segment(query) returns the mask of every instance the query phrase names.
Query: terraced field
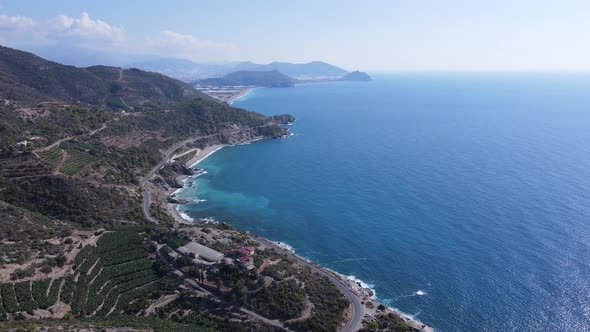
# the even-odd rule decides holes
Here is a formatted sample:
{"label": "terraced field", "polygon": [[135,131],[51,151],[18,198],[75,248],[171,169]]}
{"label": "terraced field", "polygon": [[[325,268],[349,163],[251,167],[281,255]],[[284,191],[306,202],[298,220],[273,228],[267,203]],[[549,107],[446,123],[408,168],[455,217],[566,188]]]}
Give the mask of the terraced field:
{"label": "terraced field", "polygon": [[159,293],[162,289],[161,285],[171,283],[175,285],[168,277],[160,277],[152,268],[153,261],[148,258],[148,254],[143,244],[143,238],[135,231],[118,231],[106,233],[100,237],[96,246],[87,246],[83,248],[74,261],[74,273],[64,278],[20,282],[14,284],[8,283],[0,285],[0,317],[7,313],[13,313],[23,311],[31,313],[38,308],[44,309],[59,301],[69,304],[72,309],[72,313],[77,316],[107,316],[122,313],[134,314],[146,308],[149,304],[150,295]]}
{"label": "terraced field", "polygon": [[49,150],[38,152],[38,154],[44,162],[46,162],[51,169],[55,171],[59,164],[63,156],[63,151],[62,153],[61,149],[57,146]]}
{"label": "terraced field", "polygon": [[49,174],[50,170],[45,163],[39,162],[35,156],[31,153],[26,153],[16,157],[0,158],[0,176],[7,180],[25,178],[33,178],[43,176]]}
{"label": "terraced field", "polygon": [[75,149],[66,150],[68,157],[61,170],[63,174],[72,176],[77,174],[83,170],[87,166],[91,163],[97,160],[97,158],[86,152],[81,150]]}

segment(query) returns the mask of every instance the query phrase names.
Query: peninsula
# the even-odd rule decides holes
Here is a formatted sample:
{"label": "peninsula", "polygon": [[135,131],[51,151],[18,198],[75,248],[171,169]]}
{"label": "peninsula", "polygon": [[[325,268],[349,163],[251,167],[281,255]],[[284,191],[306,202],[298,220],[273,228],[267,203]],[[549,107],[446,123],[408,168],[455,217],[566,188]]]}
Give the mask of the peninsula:
{"label": "peninsula", "polygon": [[[356,81],[365,82],[373,80],[368,74],[358,71],[351,72],[339,77],[307,76],[300,76],[297,78],[288,76],[275,69],[271,70],[242,70],[230,73],[222,77],[202,79],[191,83],[198,90],[212,97],[225,102],[230,103],[248,93],[254,88],[260,87],[277,88],[284,88],[293,87],[297,84],[302,84],[347,81]],[[287,66],[286,68],[292,68]]]}

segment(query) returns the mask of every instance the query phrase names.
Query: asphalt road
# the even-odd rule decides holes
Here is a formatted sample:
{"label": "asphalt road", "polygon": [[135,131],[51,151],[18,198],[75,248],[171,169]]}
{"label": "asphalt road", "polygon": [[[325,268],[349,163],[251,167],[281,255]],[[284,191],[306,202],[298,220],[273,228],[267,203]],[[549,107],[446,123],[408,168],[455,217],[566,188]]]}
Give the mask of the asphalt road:
{"label": "asphalt road", "polygon": [[203,136],[185,140],[176,144],[164,152],[164,158],[153,168],[150,171],[146,176],[140,179],[139,185],[142,189],[143,193],[143,210],[144,214],[149,221],[156,223],[159,221],[151,215],[150,210],[150,192],[145,188],[145,184],[161,169],[172,156],[174,152],[187,143],[195,140],[207,137],[208,136]]}
{"label": "asphalt road", "polygon": [[323,268],[305,260],[287,250],[283,249],[272,242],[264,238],[258,237],[257,240],[266,246],[274,248],[277,252],[282,253],[295,260],[302,265],[307,266],[313,271],[321,275],[326,277],[349,299],[353,306],[352,319],[343,327],[341,331],[346,332],[351,332],[356,331],[360,328],[364,310],[359,297],[346,285],[329,273]]}
{"label": "asphalt road", "polygon": [[145,188],[145,184],[171,159],[174,154],[174,152],[187,143],[206,138],[228,133],[232,134],[240,131],[238,130],[229,130],[213,134],[194,137],[183,141],[176,144],[164,151],[164,156],[162,160],[153,168],[150,171],[146,176],[140,179],[139,185],[143,192],[143,210],[144,214],[149,221],[156,223],[159,221],[151,215],[150,210],[150,192]]}

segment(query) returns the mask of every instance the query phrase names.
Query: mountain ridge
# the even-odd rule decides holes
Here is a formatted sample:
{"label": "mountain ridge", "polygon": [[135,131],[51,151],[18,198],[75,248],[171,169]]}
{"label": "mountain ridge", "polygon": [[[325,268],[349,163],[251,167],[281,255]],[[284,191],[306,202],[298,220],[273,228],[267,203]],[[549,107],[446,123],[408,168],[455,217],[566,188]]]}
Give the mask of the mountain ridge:
{"label": "mountain ridge", "polygon": [[6,47],[0,45],[0,98],[18,101],[31,105],[41,102],[63,102],[73,104],[83,104],[116,109],[127,109],[149,103],[154,103],[162,106],[194,98],[209,98],[185,83],[158,73],[144,71],[137,69],[125,69],[107,66],[94,66],[82,68],[62,64],[44,59],[34,54]]}
{"label": "mountain ridge", "polygon": [[323,61],[313,61],[305,63],[273,62],[266,64],[260,64],[249,61],[221,63],[216,64],[200,63],[185,59],[168,58],[136,62],[124,67],[135,67],[143,70],[159,72],[189,82],[208,78],[221,77],[230,73],[238,71],[267,71],[276,70],[288,76],[299,79],[322,78],[338,78],[351,73],[346,70]]}

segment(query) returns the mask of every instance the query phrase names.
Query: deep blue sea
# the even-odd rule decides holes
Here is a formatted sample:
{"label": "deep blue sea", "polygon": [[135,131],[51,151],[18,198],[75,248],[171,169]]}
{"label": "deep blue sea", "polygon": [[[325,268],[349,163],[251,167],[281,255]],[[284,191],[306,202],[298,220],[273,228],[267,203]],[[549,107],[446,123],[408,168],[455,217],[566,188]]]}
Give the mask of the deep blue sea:
{"label": "deep blue sea", "polygon": [[352,275],[375,287],[378,299],[442,331],[590,331],[590,74],[554,73],[391,73],[374,75],[374,81],[314,84],[282,89],[257,89],[233,105],[268,115],[290,113],[297,118],[290,137],[224,148],[199,164],[209,172],[198,178],[197,188],[184,191],[183,196],[195,196],[206,201],[183,207],[194,218],[210,216],[277,241],[289,243],[297,253],[345,275]]}

